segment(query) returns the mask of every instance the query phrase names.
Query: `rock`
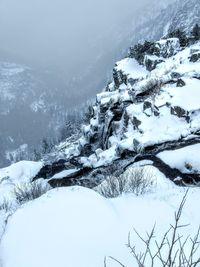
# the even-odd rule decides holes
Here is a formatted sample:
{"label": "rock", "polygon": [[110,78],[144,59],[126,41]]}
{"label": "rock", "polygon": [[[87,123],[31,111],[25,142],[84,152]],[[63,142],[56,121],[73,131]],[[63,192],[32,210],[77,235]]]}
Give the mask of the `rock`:
{"label": "rock", "polygon": [[141,125],[141,121],[139,120],[135,117],[133,117],[132,122],[132,123],[134,127],[134,129],[138,129],[139,125]]}
{"label": "rock", "polygon": [[119,71],[115,69],[117,68],[114,68],[113,71],[113,78],[116,90],[117,89],[119,88],[121,84],[123,84],[127,85],[128,80],[127,75],[125,75],[121,70]]}
{"label": "rock", "polygon": [[160,114],[159,109],[158,108],[154,106],[154,116],[158,117]]}
{"label": "rock", "polygon": [[143,107],[143,111],[148,110],[146,109],[151,109],[152,107],[152,106],[151,102],[147,101],[144,101]]}
{"label": "rock", "polygon": [[181,78],[182,75],[180,73],[176,72],[173,71],[171,74],[171,76],[172,80]]}
{"label": "rock", "polygon": [[169,38],[165,40],[161,40],[157,42],[156,41],[156,45],[159,49],[159,53],[156,55],[164,58],[166,58],[170,57],[176,54],[180,49],[180,42],[178,38]]}
{"label": "rock", "polygon": [[183,117],[187,117],[188,116],[188,112],[182,108],[178,106],[173,106],[175,107],[171,107],[171,114],[172,114],[180,118]]}
{"label": "rock", "polygon": [[97,158],[98,159],[99,159],[99,155],[104,151],[102,149],[98,148],[97,150],[96,148],[95,154]]}
{"label": "rock", "polygon": [[133,151],[137,152],[135,153],[140,153],[142,149],[140,142],[138,142],[138,140],[134,138],[133,141]]}
{"label": "rock", "polygon": [[81,155],[84,156],[88,157],[89,156],[92,154],[92,146],[89,142],[88,144],[86,144],[82,147],[81,151]]}
{"label": "rock", "polygon": [[129,78],[128,80],[128,84],[129,82],[132,87],[138,80],[138,79]]}
{"label": "rock", "polygon": [[118,133],[120,129],[120,122],[113,121],[112,124],[111,128],[112,126],[112,131],[114,134],[118,134]]}
{"label": "rock", "polygon": [[63,159],[59,159],[61,160],[56,161],[51,164],[48,164],[41,168],[41,169],[34,179],[33,180],[33,181],[38,179],[41,178],[47,179],[48,178],[51,176],[52,176],[57,173],[61,172],[66,169],[66,165],[67,161]]}
{"label": "rock", "polygon": [[144,64],[147,70],[150,71],[154,70],[158,64],[162,63],[163,61],[164,63],[164,60],[156,56],[152,56],[146,55],[144,59]]}
{"label": "rock", "polygon": [[196,53],[195,53],[190,56],[190,62],[194,62],[193,63],[197,62],[200,58],[200,52]]}
{"label": "rock", "polygon": [[177,83],[176,84],[177,87],[182,87],[186,85],[186,84],[182,79],[178,79]]}

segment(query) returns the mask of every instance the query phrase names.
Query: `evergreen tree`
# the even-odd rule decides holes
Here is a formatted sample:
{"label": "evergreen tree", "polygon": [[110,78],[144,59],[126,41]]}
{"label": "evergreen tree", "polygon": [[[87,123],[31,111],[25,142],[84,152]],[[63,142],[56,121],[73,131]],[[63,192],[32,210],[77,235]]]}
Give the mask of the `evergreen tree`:
{"label": "evergreen tree", "polygon": [[137,44],[133,47],[131,47],[129,53],[129,57],[134,58],[141,64],[143,64],[144,60],[145,53],[146,54],[153,54],[154,52],[154,43],[147,41],[146,41],[142,44],[139,43]]}
{"label": "evergreen tree", "polygon": [[43,138],[41,147],[42,153],[44,156],[45,154],[50,152],[53,146],[50,142],[47,141],[47,139]]}
{"label": "evergreen tree", "polygon": [[192,36],[196,42],[197,41],[200,40],[200,27],[197,23],[192,30]]}
{"label": "evergreen tree", "polygon": [[167,38],[178,38],[180,42],[180,46],[182,47],[186,47],[188,45],[189,41],[189,40],[185,32],[179,29],[176,30],[168,34]]}

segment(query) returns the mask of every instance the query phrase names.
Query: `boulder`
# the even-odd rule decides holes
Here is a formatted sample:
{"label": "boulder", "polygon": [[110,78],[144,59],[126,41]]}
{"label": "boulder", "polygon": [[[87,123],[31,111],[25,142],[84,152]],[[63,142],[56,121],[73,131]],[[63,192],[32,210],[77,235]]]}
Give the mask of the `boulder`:
{"label": "boulder", "polygon": [[144,64],[147,70],[150,71],[154,70],[158,64],[162,63],[164,60],[158,57],[153,55],[154,56],[148,55],[146,55],[144,59]]}
{"label": "boulder", "polygon": [[132,123],[134,127],[134,129],[138,129],[139,125],[141,125],[141,121],[139,120],[135,117],[133,117],[132,122]]}
{"label": "boulder", "polygon": [[190,62],[193,62],[194,63],[200,60],[200,52],[199,52],[192,54],[190,57]]}
{"label": "boulder", "polygon": [[183,80],[179,78],[176,84],[177,87],[182,87],[186,85],[186,84]]}
{"label": "boulder", "polygon": [[171,107],[171,114],[172,114],[180,118],[184,118],[188,116],[188,111],[187,111],[184,109],[178,106],[173,106],[175,107]]}
{"label": "boulder", "polygon": [[180,42],[178,38],[169,38],[165,40],[161,40],[155,43],[156,47],[157,47],[159,52],[155,55],[165,58],[166,58],[170,57],[176,54],[180,49]]}
{"label": "boulder", "polygon": [[143,107],[143,111],[148,110],[146,109],[151,109],[152,107],[152,106],[151,102],[147,101],[144,101]]}

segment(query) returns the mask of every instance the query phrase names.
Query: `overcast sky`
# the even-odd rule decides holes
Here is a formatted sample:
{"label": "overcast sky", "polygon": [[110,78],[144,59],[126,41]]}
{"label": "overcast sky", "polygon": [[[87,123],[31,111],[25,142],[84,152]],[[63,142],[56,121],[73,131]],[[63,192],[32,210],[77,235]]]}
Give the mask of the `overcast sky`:
{"label": "overcast sky", "polygon": [[[88,56],[90,49],[92,43],[96,41],[103,36],[105,45],[110,37],[105,33],[109,32],[110,28],[114,28],[129,15],[137,16],[137,10],[143,6],[152,2],[152,0],[71,0],[0,0],[0,33],[1,37],[0,48],[11,52],[18,55],[23,58],[43,64],[56,65],[65,62],[66,68],[77,65],[79,61]],[[100,45],[104,47],[104,42]]]}

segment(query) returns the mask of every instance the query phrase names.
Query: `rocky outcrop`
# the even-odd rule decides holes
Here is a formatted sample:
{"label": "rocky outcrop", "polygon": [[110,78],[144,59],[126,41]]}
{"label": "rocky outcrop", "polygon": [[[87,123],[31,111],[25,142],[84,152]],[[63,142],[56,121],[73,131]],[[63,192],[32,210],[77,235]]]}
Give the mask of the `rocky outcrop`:
{"label": "rocky outcrop", "polygon": [[[161,40],[153,45],[157,47],[155,56],[159,63],[154,66],[152,70],[140,64],[133,58],[128,57],[116,63],[113,74],[113,79],[108,85],[105,91],[97,95],[96,102],[93,107],[93,115],[89,125],[83,127],[83,135],[75,144],[70,145],[70,154],[67,148],[62,155],[65,160],[57,161],[52,164],[44,166],[35,179],[46,178],[53,187],[77,184],[92,187],[99,183],[107,175],[113,174],[114,172],[121,173],[132,164],[144,160],[151,160],[152,164],[178,185],[192,184],[200,182],[200,168],[193,167],[193,156],[183,160],[183,166],[191,166],[181,169],[177,166],[171,166],[157,155],[164,151],[176,151],[182,148],[187,148],[200,143],[200,106],[199,102],[200,92],[200,81],[197,77],[200,73],[200,66],[198,61],[191,61],[191,57],[200,47],[199,42],[180,51],[179,43],[176,37],[168,40]],[[145,55],[147,59],[153,55]]]}

